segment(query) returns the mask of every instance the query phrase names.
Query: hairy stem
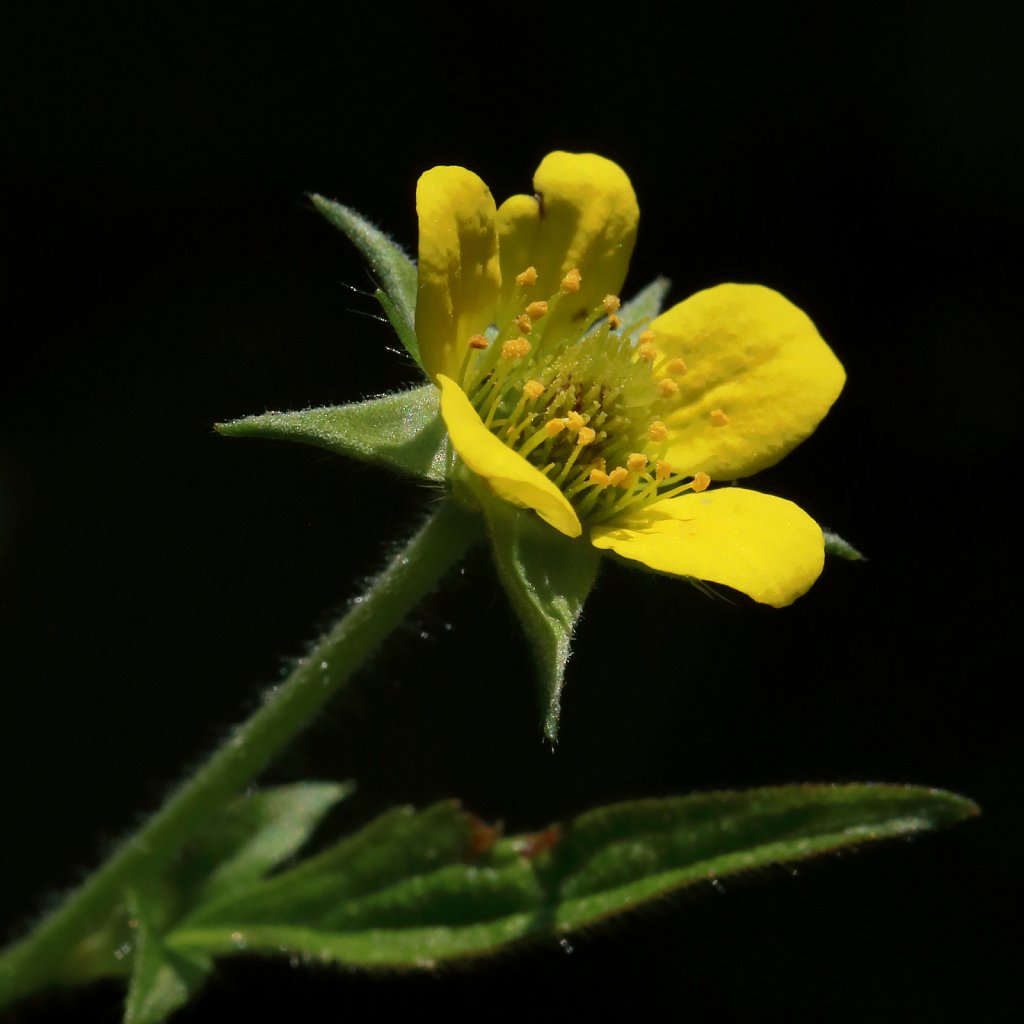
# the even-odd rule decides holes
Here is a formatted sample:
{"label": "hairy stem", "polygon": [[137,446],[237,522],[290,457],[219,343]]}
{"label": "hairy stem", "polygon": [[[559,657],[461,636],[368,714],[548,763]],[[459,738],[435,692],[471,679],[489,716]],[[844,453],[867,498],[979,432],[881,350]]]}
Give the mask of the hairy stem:
{"label": "hairy stem", "polygon": [[478,537],[479,524],[450,501],[445,501],[309,654],[300,660],[290,675],[249,719],[237,726],[199,769],[170,794],[163,806],[81,885],[74,890],[25,937],[0,953],[0,1008],[42,987],[61,974],[61,966],[74,946],[103,923],[133,882],[163,868],[204,820],[261,773],[271,759],[312,722],[317,714]]}

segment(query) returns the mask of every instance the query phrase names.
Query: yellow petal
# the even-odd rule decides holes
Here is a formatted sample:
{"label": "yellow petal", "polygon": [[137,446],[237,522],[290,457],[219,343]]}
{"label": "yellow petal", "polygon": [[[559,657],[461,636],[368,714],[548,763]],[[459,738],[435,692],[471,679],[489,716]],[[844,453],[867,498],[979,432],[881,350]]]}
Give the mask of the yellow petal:
{"label": "yellow petal", "polygon": [[466,395],[456,383],[443,374],[438,374],[438,382],[441,388],[440,409],[454,447],[469,469],[485,480],[500,497],[518,506],[532,508],[543,520],[568,537],[579,537],[582,529],[575,511],[556,485],[487,429]]}
{"label": "yellow petal", "polygon": [[[598,307],[606,294],[620,294],[636,238],[639,210],[633,188],[626,174],[613,162],[599,155],[553,152],[543,159],[533,179],[538,199],[538,221],[531,262],[538,270],[537,297],[546,298],[557,291],[563,275],[575,268],[581,272],[582,286],[577,293],[562,297],[544,329],[547,333],[572,323],[583,329],[586,314]],[[518,204],[527,197],[513,197]]]}
{"label": "yellow petal", "polygon": [[[502,319],[509,319],[520,311],[511,304],[519,292],[515,278],[534,262],[537,236],[540,221],[538,200],[534,196],[513,195],[497,208],[496,222],[499,241],[502,290],[501,297]],[[551,290],[544,291],[539,286],[533,286],[523,296],[528,301],[548,298]]]}
{"label": "yellow petal", "polygon": [[464,354],[464,347],[472,335],[483,333],[494,319],[500,286],[494,201],[485,183],[469,170],[454,166],[435,167],[422,175],[417,186],[417,210],[419,222],[418,287],[415,326],[425,369],[434,377],[441,372],[457,373]]}
{"label": "yellow petal", "polygon": [[821,528],[798,506],[783,499],[740,488],[723,488],[701,493],[691,493],[660,501],[638,512],[598,526],[591,531],[591,542],[597,547],[640,562],[657,571],[719,583],[741,591],[757,601],[777,607],[788,605],[809,589],[821,572],[825,552]]}
{"label": "yellow petal", "polygon": [[845,380],[844,370],[809,318],[780,294],[764,286],[725,284],[696,293],[652,321],[655,348],[666,355],[683,358],[688,371],[675,379],[680,391],[669,412],[661,417],[669,428],[671,442],[666,459],[682,472],[706,471],[713,478],[734,480],[774,464],[814,430],[839,394]]}

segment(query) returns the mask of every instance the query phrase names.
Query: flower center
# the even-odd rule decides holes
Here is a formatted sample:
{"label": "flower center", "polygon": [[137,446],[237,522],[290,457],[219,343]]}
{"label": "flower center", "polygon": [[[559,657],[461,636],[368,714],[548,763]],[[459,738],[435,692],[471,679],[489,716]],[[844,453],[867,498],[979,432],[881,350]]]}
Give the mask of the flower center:
{"label": "flower center", "polygon": [[619,317],[620,299],[609,294],[581,323],[581,329],[545,330],[562,298],[580,290],[580,271],[571,269],[561,281],[560,290],[546,300],[531,300],[530,292],[538,278],[532,266],[517,276],[516,313],[505,323],[469,340],[458,379],[487,428],[557,485],[582,518],[594,523],[687,490],[702,491],[711,482],[704,472],[691,477],[674,472],[666,457],[670,433],[661,419],[680,390],[675,380],[687,371],[681,359],[660,358],[641,322],[624,325]]}

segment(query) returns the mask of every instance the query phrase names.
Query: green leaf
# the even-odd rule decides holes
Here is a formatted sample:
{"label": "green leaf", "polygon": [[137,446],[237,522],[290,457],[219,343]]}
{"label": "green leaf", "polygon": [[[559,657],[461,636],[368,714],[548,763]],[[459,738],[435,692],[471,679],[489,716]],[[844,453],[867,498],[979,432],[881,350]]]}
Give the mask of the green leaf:
{"label": "green leaf", "polygon": [[495,562],[502,582],[529,642],[537,668],[544,734],[553,743],[557,737],[565,666],[571,652],[571,640],[586,599],[595,582],[601,555],[585,538],[570,539],[544,523],[532,512],[518,509],[498,499],[484,503]]}
{"label": "green leaf", "polygon": [[626,332],[630,336],[636,335],[646,328],[649,322],[660,313],[671,283],[666,277],[658,277],[628,301],[623,304],[618,314]]}
{"label": "green leaf", "polygon": [[179,906],[189,908],[220,898],[233,890],[258,880],[293,855],[302,847],[330,809],[353,792],[353,784],[307,782],[259,790],[233,801],[188,845],[169,874],[168,882],[179,895]]}
{"label": "green leaf", "polygon": [[401,339],[415,360],[420,363],[419,350],[414,331],[417,284],[417,273],[415,265],[398,244],[352,209],[314,193],[310,198],[317,210],[333,225],[343,231],[365,256],[375,277],[390,300],[393,310],[381,303]]}
{"label": "green leaf", "polygon": [[852,545],[837,534],[829,530],[822,528],[824,538],[825,554],[834,556],[853,561],[866,560],[864,555]]}
{"label": "green leaf", "polygon": [[182,952],[168,949],[163,943],[157,921],[159,913],[147,897],[138,892],[132,892],[128,902],[135,935],[133,966],[125,1007],[124,1024],[158,1024],[183,1005],[201,988],[212,968],[211,958],[201,952]]}
{"label": "green leaf", "polygon": [[349,405],[318,408],[286,413],[271,412],[215,425],[218,431],[226,436],[251,437],[307,443],[338,453],[435,481],[444,480],[447,454],[447,434],[438,410],[438,391],[432,384]]}
{"label": "green leaf", "polygon": [[188,955],[222,955],[240,951],[283,952],[354,965],[405,967],[431,966],[439,960],[489,952],[530,937],[553,936],[627,910],[681,888],[878,839],[905,835],[956,822],[977,813],[974,803],[950,793],[923,788],[873,785],[795,786],[619,804],[591,811],[561,826],[496,841],[497,832],[449,802],[416,814],[407,809],[393,811],[317,858],[194,912],[166,939],[168,947]]}

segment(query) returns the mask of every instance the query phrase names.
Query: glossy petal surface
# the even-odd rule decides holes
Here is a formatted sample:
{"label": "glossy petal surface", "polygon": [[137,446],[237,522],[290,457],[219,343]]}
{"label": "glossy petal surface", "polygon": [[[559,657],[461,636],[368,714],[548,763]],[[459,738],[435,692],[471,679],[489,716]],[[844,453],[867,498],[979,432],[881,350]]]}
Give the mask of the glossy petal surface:
{"label": "glossy petal surface", "polygon": [[842,367],[809,318],[780,294],[764,286],[725,284],[699,292],[653,320],[654,344],[665,355],[683,358],[688,371],[678,379],[680,403],[664,417],[672,442],[666,457],[673,466],[682,472],[706,471],[714,480],[744,477],[776,463],[815,429],[838,395],[846,378]]}
{"label": "glossy petal surface", "polygon": [[468,398],[455,382],[443,375],[438,375],[438,382],[441,388],[441,414],[448,428],[451,443],[468,468],[486,481],[498,496],[518,506],[534,509],[541,518],[568,537],[579,537],[582,529],[575,511],[556,485],[488,430]]}
{"label": "glossy petal surface", "polygon": [[639,210],[633,188],[626,174],[613,162],[597,155],[554,152],[545,157],[533,178],[536,197],[514,196],[501,206],[502,247],[510,249],[508,259],[502,255],[502,265],[519,273],[526,251],[532,251],[527,263],[536,267],[539,277],[530,297],[545,299],[557,292],[563,275],[575,267],[582,274],[582,286],[578,292],[561,298],[546,324],[545,331],[561,331],[573,323],[578,333],[606,294],[620,294],[636,238]]}
{"label": "glossy petal surface", "polygon": [[783,499],[740,488],[725,488],[699,493],[691,493],[657,502],[637,513],[597,526],[590,532],[593,545],[662,572],[724,584],[749,595],[754,600],[777,607],[786,606],[809,589],[822,570],[824,546],[821,528],[796,505]]}
{"label": "glossy petal surface", "polygon": [[500,289],[500,276],[494,202],[489,189],[479,177],[462,167],[435,167],[422,175],[417,186],[417,210],[419,222],[418,279],[415,326],[424,367],[435,379],[438,373],[457,373],[464,345],[473,334],[483,333],[492,321]]}

